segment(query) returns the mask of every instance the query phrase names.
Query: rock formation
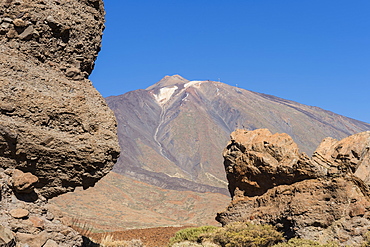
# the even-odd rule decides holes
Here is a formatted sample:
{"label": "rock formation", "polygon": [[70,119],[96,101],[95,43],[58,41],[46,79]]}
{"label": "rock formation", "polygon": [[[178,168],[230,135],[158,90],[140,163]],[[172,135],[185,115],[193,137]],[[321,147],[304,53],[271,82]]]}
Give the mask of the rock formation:
{"label": "rock formation", "polygon": [[[51,216],[47,206],[47,199],[72,190],[77,186],[90,187],[111,170],[119,155],[115,118],[103,99],[87,78],[92,71],[97,54],[100,49],[101,37],[104,26],[104,8],[101,0],[41,0],[37,1],[25,0],[5,0],[0,2],[0,174],[1,186],[0,211],[1,225],[15,233],[18,242],[27,242],[34,238],[43,244],[28,244],[32,246],[42,246],[48,239],[60,246],[69,246],[76,245],[79,239],[65,244],[62,240],[75,238],[69,236],[70,230],[66,230],[64,238],[58,235],[63,226],[59,225],[59,220]],[[27,211],[28,215],[18,214]]]}
{"label": "rock formation", "polygon": [[298,237],[316,240],[323,242],[334,240],[344,245],[351,245],[360,243],[370,228],[370,192],[369,188],[370,158],[370,131],[352,135],[340,141],[330,138],[324,139],[310,159],[305,153],[300,153],[297,146],[288,134],[272,134],[266,129],[259,129],[254,131],[237,130],[231,134],[231,141],[223,152],[224,164],[227,175],[232,201],[226,210],[217,215],[216,219],[224,225],[234,221],[250,221],[258,223],[272,224],[284,232],[287,238]]}

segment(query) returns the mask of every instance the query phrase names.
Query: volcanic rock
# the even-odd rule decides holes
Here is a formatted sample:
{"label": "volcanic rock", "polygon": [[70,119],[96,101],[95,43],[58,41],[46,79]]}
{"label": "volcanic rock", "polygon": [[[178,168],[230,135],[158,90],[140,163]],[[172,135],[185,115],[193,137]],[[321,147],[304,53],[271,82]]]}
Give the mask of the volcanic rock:
{"label": "volcanic rock", "polygon": [[9,229],[1,225],[0,226],[0,246],[13,246],[15,242],[13,232]]}
{"label": "volcanic rock", "polygon": [[10,211],[10,215],[14,218],[18,219],[27,217],[29,215],[29,211],[25,209],[17,208],[18,209],[14,209]]}
{"label": "volcanic rock", "polygon": [[38,178],[32,174],[28,172],[27,173],[23,173],[23,172],[17,169],[15,169],[12,176],[12,185],[16,192],[21,193],[29,193],[33,190],[34,186],[34,184],[38,182]]}
{"label": "volcanic rock", "polygon": [[45,244],[48,239],[48,236],[46,232],[44,231],[36,235],[23,233],[17,233],[16,238],[18,243],[26,244],[30,247],[41,247]]}
{"label": "volcanic rock", "polygon": [[[18,246],[58,246],[65,247],[82,245],[82,237],[70,227],[62,224],[69,221],[53,211],[48,205],[48,199],[73,190],[79,186],[87,188],[92,186],[111,170],[119,155],[119,147],[116,132],[116,118],[100,94],[96,91],[88,77],[92,71],[97,54],[100,49],[102,32],[104,28],[104,9],[102,0],[70,0],[60,1],[50,0],[34,1],[30,0],[14,1],[0,1],[0,190],[0,242],[15,244],[9,236],[14,235]],[[66,237],[60,232],[69,232]]]}
{"label": "volcanic rock", "polygon": [[34,184],[40,193],[48,198],[73,190],[77,186],[90,187],[111,170],[118,157],[119,149],[116,132],[116,121],[114,115],[87,77],[92,71],[97,54],[100,49],[101,37],[104,26],[104,11],[102,1],[25,1],[0,4],[0,16],[2,27],[0,33],[0,166],[4,168],[15,168],[24,172],[29,172],[38,178],[38,182]]}
{"label": "volcanic rock", "polygon": [[325,242],[334,240],[343,245],[351,245],[361,243],[370,228],[370,194],[368,178],[370,161],[368,152],[370,147],[370,131],[356,134],[339,141],[332,139],[325,139],[315,151],[312,159],[305,154],[299,152],[296,145],[287,134],[271,134],[266,128],[253,131],[238,130],[232,133],[230,142],[223,153],[225,169],[229,183],[229,190],[233,197],[232,201],[226,210],[218,214],[216,219],[224,225],[236,221],[249,221],[265,224],[272,224],[284,232],[287,238],[298,237]]}

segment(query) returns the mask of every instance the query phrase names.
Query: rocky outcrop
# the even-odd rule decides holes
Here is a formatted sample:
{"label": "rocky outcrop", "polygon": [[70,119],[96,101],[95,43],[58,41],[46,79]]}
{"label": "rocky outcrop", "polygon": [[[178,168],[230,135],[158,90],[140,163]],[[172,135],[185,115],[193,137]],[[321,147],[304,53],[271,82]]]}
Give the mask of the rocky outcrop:
{"label": "rocky outcrop", "polygon": [[36,191],[29,193],[18,193],[14,191],[14,177],[28,177],[27,173],[24,173],[18,170],[7,169],[4,173],[4,169],[0,169],[1,198],[0,203],[0,246],[14,246],[15,242],[18,246],[43,247],[48,242],[54,242],[59,246],[69,247],[70,246],[82,246],[82,239],[80,235],[70,227],[72,221],[64,216],[48,203],[48,200]]}
{"label": "rocky outcrop", "polygon": [[47,0],[39,1],[11,0],[1,4],[0,13],[0,133],[0,163],[3,168],[14,168],[31,173],[39,179],[34,185],[42,195],[48,198],[72,190],[77,186],[89,187],[110,170],[118,157],[119,149],[117,142],[115,118],[100,95],[86,78],[92,70],[95,59],[100,48],[101,37],[104,26],[104,12],[102,0],[63,1]]}
{"label": "rocky outcrop", "polygon": [[9,230],[15,235],[16,242],[35,246],[80,246],[81,237],[71,229],[63,225],[58,217],[52,216],[47,203],[48,199],[69,191],[73,191],[76,186],[90,187],[111,170],[119,155],[119,148],[116,133],[116,119],[101,96],[87,79],[93,68],[97,54],[100,49],[101,37],[104,26],[104,9],[102,0],[42,0],[38,1],[24,0],[7,0],[0,2],[0,173],[1,188],[0,207],[0,221],[4,230],[0,229],[5,237],[0,236],[3,242],[9,241]]}
{"label": "rocky outcrop", "polygon": [[333,240],[345,245],[359,244],[370,228],[369,173],[370,158],[369,154],[370,144],[370,131],[352,135],[340,141],[330,138],[324,139],[314,153],[312,158],[300,152],[290,136],[286,134],[271,134],[266,128],[253,131],[238,130],[232,133],[230,142],[224,152],[224,163],[229,183],[229,189],[233,198],[231,203],[226,210],[217,215],[217,220],[223,224],[227,224],[234,221],[249,221],[266,224],[272,224],[284,232],[287,238],[298,237],[316,240],[323,242]]}

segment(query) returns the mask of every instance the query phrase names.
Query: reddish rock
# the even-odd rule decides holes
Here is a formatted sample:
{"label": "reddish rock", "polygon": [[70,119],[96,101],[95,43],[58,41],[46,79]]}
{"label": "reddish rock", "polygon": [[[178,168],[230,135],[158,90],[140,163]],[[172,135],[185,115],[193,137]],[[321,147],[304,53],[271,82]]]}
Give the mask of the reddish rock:
{"label": "reddish rock", "polygon": [[364,240],[364,236],[370,228],[369,212],[370,204],[369,200],[370,194],[368,180],[369,168],[370,131],[354,135],[339,141],[329,138],[325,139],[316,150],[312,159],[299,152],[296,146],[287,134],[272,134],[267,130],[259,130],[251,131],[237,130],[231,136],[231,140],[224,152],[224,163],[229,183],[229,190],[233,196],[233,200],[227,209],[217,215],[217,220],[223,224],[227,224],[235,221],[251,221],[264,224],[272,224],[285,233],[287,238],[298,237],[324,242],[338,239],[342,245],[355,245]]}
{"label": "reddish rock", "polygon": [[34,227],[41,229],[44,229],[44,224],[45,224],[44,220],[40,219],[42,218],[32,216],[30,218],[29,216],[29,221],[31,221]]}
{"label": "reddish rock", "polygon": [[18,209],[14,209],[9,212],[12,217],[18,219],[27,217],[29,215],[29,211],[25,209],[17,208]]}
{"label": "reddish rock", "polygon": [[29,172],[25,173],[17,169],[15,169],[12,176],[12,185],[16,192],[21,193],[31,193],[34,188],[34,184],[38,182],[38,178]]}

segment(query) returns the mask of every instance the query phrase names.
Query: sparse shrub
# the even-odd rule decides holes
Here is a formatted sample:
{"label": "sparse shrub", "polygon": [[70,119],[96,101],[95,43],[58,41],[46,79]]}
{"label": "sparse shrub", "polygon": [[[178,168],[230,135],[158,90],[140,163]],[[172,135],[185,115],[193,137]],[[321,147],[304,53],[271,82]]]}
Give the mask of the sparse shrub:
{"label": "sparse shrub", "polygon": [[293,238],[292,240],[291,238],[288,242],[284,243],[280,243],[273,246],[274,247],[314,247],[312,246],[319,247],[339,247],[338,243],[330,242],[326,244],[321,244],[318,242],[312,240]]}
{"label": "sparse shrub", "polygon": [[283,236],[281,232],[276,231],[274,227],[269,225],[256,225],[249,223],[235,222],[237,223],[231,223],[215,231],[204,237],[204,240],[208,240],[214,243],[218,244],[223,247],[264,247],[271,246],[283,240]]}
{"label": "sparse shrub", "polygon": [[111,235],[106,235],[100,242],[100,246],[105,247],[142,247],[144,246],[141,240],[122,241],[117,241],[113,240],[113,236]]}
{"label": "sparse shrub", "polygon": [[269,225],[256,225],[249,223],[236,222],[225,226],[226,227],[212,227],[208,226],[195,228],[190,228],[184,229],[176,233],[175,237],[170,240],[169,246],[174,247],[187,247],[206,246],[211,247],[215,246],[230,247],[264,247],[271,246],[283,240],[282,233],[276,231],[274,227]]}
{"label": "sparse shrub", "polygon": [[169,246],[173,246],[175,243],[179,243],[183,242],[188,241],[195,243],[200,241],[200,237],[211,232],[215,231],[218,228],[214,226],[203,226],[199,227],[196,227],[183,229],[177,232],[174,237],[173,236],[170,240]]}
{"label": "sparse shrub", "polygon": [[364,237],[364,242],[359,246],[362,247],[369,247],[370,245],[370,232],[367,232]]}

